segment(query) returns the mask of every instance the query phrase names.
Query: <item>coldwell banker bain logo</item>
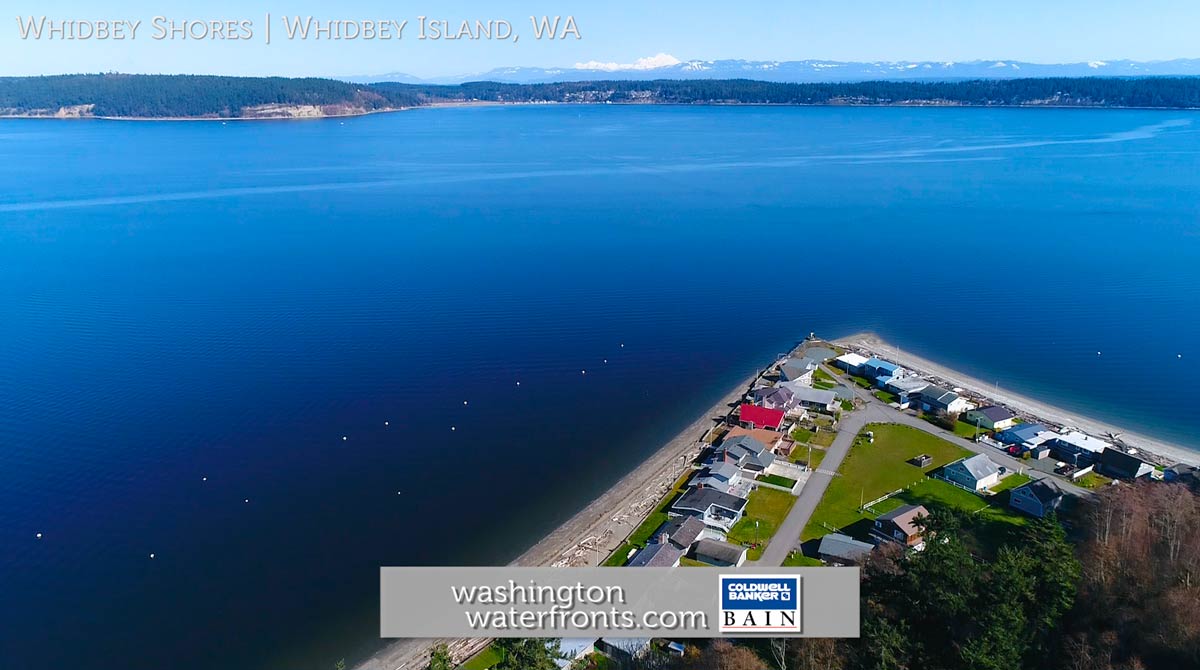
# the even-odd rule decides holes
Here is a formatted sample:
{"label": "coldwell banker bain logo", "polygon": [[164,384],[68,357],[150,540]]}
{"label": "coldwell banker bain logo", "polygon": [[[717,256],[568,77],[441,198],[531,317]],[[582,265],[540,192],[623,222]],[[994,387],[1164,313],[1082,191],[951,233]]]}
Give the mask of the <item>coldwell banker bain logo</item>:
{"label": "coldwell banker bain logo", "polygon": [[801,633],[800,577],[795,575],[787,576],[756,575],[752,576],[720,575],[721,600],[719,633]]}

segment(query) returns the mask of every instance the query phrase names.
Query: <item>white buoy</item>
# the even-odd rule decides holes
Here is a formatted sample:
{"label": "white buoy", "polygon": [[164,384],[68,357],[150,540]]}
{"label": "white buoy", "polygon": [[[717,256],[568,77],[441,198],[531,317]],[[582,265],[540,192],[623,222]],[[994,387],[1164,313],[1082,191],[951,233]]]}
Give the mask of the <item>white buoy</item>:
{"label": "white buoy", "polygon": [[36,533],[36,539],[42,539],[43,536],[41,532],[37,532],[39,533]]}
{"label": "white buoy", "polygon": [[581,370],[581,374],[584,375],[586,375],[586,370]]}
{"label": "white buoy", "polygon": [[607,361],[608,363],[607,359],[603,359],[603,361],[606,365]]}
{"label": "white buoy", "polygon": [[245,500],[244,498],[244,503],[248,504],[249,503],[249,499],[247,497]]}
{"label": "white buoy", "polygon": [[1101,356],[1101,352],[1099,351],[1097,351],[1097,356],[1099,357]]}
{"label": "white buoy", "polygon": [[150,553],[149,556],[150,559],[154,559],[155,557],[155,553]]}
{"label": "white buoy", "polygon": [[342,439],[343,441],[347,441],[348,439],[348,437],[347,436],[343,436]]}
{"label": "white buoy", "polygon": [[468,405],[468,401],[464,400],[463,403],[464,406],[466,406]]}
{"label": "white buoy", "polygon": [[202,476],[202,481],[205,482],[207,481],[207,477],[205,475],[203,478]]}
{"label": "white buoy", "polygon": [[452,426],[451,429],[452,431],[456,431],[456,427],[454,426]]}
{"label": "white buoy", "polygon": [[1182,354],[1180,353],[1181,354],[1177,354],[1177,358],[1180,359],[1182,358]]}
{"label": "white buoy", "polygon": [[385,421],[384,424],[385,426],[389,426],[390,424],[390,422],[389,421]]}
{"label": "white buoy", "polygon": [[519,387],[521,384],[520,380],[519,382],[518,380],[515,385]]}
{"label": "white buoy", "polygon": [[621,348],[624,348],[626,344],[622,343],[620,345]]}
{"label": "white buoy", "polygon": [[396,491],[397,495],[401,495],[401,491],[397,491],[397,493]]}

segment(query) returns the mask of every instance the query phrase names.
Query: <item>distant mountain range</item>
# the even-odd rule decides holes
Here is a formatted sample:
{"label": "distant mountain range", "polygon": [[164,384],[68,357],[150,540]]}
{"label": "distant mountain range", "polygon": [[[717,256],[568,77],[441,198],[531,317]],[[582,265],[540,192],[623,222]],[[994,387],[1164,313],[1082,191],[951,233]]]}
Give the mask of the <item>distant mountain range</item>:
{"label": "distant mountain range", "polygon": [[799,83],[849,82],[877,80],[938,80],[1108,76],[1112,77],[1200,75],[1200,59],[1181,59],[1143,62],[1128,60],[1102,61],[1056,64],[1044,64],[1005,60],[957,62],[914,61],[876,62],[847,62],[823,60],[776,61],[720,60],[699,60],[681,61],[665,53],[626,64],[596,62],[580,63],[568,68],[506,67],[475,74],[427,78],[396,72],[370,76],[347,77],[342,80],[354,83],[394,82],[432,84],[457,84],[474,81],[492,81],[506,83],[543,83],[573,81],[681,79],[750,79],[773,82]]}

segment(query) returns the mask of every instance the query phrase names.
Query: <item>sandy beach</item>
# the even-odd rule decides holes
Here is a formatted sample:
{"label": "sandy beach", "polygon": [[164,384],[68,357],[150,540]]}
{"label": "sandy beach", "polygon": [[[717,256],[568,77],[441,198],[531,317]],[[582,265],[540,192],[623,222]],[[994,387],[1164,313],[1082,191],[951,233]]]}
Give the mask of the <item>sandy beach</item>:
{"label": "sandy beach", "polygon": [[[511,565],[528,566],[585,567],[600,565],[644,519],[656,504],[691,465],[702,449],[702,441],[708,431],[728,414],[732,405],[746,393],[757,378],[758,374],[744,380],[657,451],[603,494],[513,561]],[[435,640],[405,639],[396,641],[356,667],[360,670],[396,670],[422,667]],[[481,649],[489,640],[445,640],[460,661]]]}
{"label": "sandy beach", "polygon": [[898,348],[872,333],[860,333],[835,340],[835,344],[865,355],[874,355],[892,361],[922,376],[945,382],[945,386],[962,389],[973,395],[1007,407],[1027,419],[1035,419],[1062,427],[1070,427],[1107,440],[1110,433],[1118,434],[1127,446],[1138,449],[1144,459],[1167,465],[1178,463],[1200,464],[1200,454],[1186,448],[1141,434],[1128,431],[1119,426],[1069,412],[1046,402],[996,387],[972,377]]}

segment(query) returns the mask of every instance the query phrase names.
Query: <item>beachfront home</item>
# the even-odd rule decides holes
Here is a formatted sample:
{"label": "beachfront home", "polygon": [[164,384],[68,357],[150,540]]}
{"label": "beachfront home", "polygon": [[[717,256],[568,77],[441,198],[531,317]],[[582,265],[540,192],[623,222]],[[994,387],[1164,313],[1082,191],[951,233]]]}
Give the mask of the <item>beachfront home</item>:
{"label": "beachfront home", "polygon": [[1019,424],[998,433],[994,437],[1003,444],[1019,446],[1029,449],[1033,449],[1057,436],[1045,426],[1037,423]]}
{"label": "beachfront home", "polygon": [[955,392],[933,385],[929,385],[920,391],[921,409],[932,412],[941,411],[951,414],[958,414],[970,408],[970,403]]}
{"label": "beachfront home", "polygon": [[780,385],[791,391],[795,402],[796,406],[827,412],[835,412],[839,405],[837,394],[832,390],[824,390],[811,388],[790,382],[785,382]]}
{"label": "beachfront home", "polygon": [[1060,460],[1078,466],[1084,466],[1096,462],[1104,450],[1112,445],[1106,441],[1095,438],[1078,431],[1070,431],[1064,434],[1057,434],[1044,443],[1050,447],[1051,455]]}
{"label": "beachfront home", "polygon": [[1000,481],[1001,468],[984,454],[979,454],[951,463],[943,468],[942,476],[949,481],[974,491],[980,491],[994,486]]}
{"label": "beachfront home", "polygon": [[771,409],[750,404],[741,404],[738,413],[738,420],[741,425],[748,428],[768,428],[772,430],[779,430],[785,418],[785,412],[781,410]]}
{"label": "beachfront home", "polygon": [[897,377],[900,370],[899,366],[893,363],[874,357],[873,357],[862,363],[862,375],[872,380],[877,380],[880,378],[890,378]]}
{"label": "beachfront home", "polygon": [[908,408],[913,400],[919,398],[922,391],[931,385],[928,382],[917,377],[893,377],[883,386],[885,390],[897,396],[897,403],[902,410]]}
{"label": "beachfront home", "polygon": [[1015,424],[1016,417],[1009,409],[1000,406],[993,405],[967,411],[962,418],[964,422],[984,428],[993,432],[1009,428]]}
{"label": "beachfront home", "polygon": [[744,547],[713,539],[702,539],[696,543],[694,554],[695,560],[717,567],[741,567],[747,559],[747,551]]}
{"label": "beachfront home", "polygon": [[628,567],[677,567],[685,551],[668,541],[657,539],[641,550],[629,561]]}
{"label": "beachfront home", "polygon": [[811,386],[814,373],[818,366],[818,362],[812,359],[806,357],[804,358],[789,358],[779,365],[780,379],[784,381],[797,382]]}
{"label": "beachfront home", "polygon": [[775,455],[768,446],[748,434],[724,439],[705,463],[710,466],[717,464],[731,463],[741,469],[753,472],[761,472],[771,465],[775,459]]}
{"label": "beachfront home", "polygon": [[875,548],[871,544],[859,541],[841,533],[831,533],[821,538],[818,549],[818,557],[827,563],[838,565],[854,565],[862,561]]}
{"label": "beachfront home", "polygon": [[1169,482],[1177,482],[1195,486],[1200,482],[1200,468],[1190,465],[1182,463],[1181,462],[1164,469],[1164,481]]}
{"label": "beachfront home", "polygon": [[1039,479],[1012,490],[1010,497],[1010,506],[1034,517],[1041,518],[1052,511],[1058,509],[1063,499],[1063,493],[1054,482],[1049,479]]}
{"label": "beachfront home", "polygon": [[854,375],[863,375],[863,366],[869,359],[856,353],[850,352],[837,357],[832,364]]}
{"label": "beachfront home", "polygon": [[787,412],[797,405],[793,391],[785,385],[755,388],[752,392],[752,397],[755,404],[765,408]]}
{"label": "beachfront home", "polygon": [[1109,446],[1102,451],[1095,470],[1100,474],[1115,479],[1132,480],[1151,475],[1154,470],[1153,466],[1144,462],[1136,457]]}
{"label": "beachfront home", "polygon": [[876,519],[871,530],[872,536],[880,541],[896,542],[906,547],[919,551],[925,547],[918,521],[922,517],[928,516],[929,512],[923,505],[906,505],[880,516]]}
{"label": "beachfront home", "polygon": [[707,538],[724,538],[722,534],[716,533],[707,528],[701,520],[693,516],[684,516],[666,521],[655,531],[652,537],[668,542],[685,551],[689,549],[697,540]]}
{"label": "beachfront home", "polygon": [[694,487],[687,490],[671,507],[669,512],[677,516],[695,516],[711,528],[727,533],[744,513],[747,499],[707,487]]}
{"label": "beachfront home", "polygon": [[698,471],[693,477],[690,483],[693,486],[705,486],[736,495],[742,495],[748,488],[748,484],[743,482],[742,472],[738,464],[733,461],[729,451],[725,451],[721,457],[725,460],[711,459],[710,464]]}

